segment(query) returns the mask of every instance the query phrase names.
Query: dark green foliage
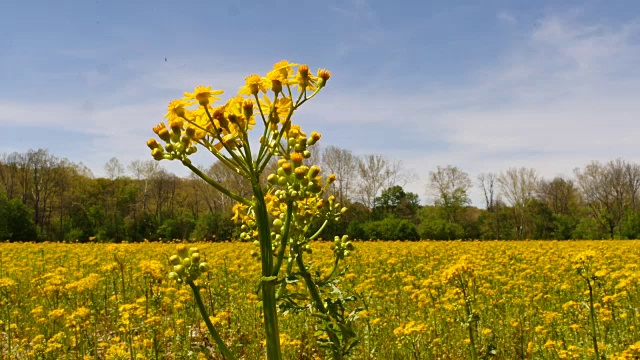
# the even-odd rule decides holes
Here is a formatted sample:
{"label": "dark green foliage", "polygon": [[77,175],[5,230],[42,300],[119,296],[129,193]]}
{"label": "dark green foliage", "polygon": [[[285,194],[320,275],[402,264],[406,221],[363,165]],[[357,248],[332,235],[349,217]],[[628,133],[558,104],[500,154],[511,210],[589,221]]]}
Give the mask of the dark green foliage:
{"label": "dark green foliage", "polygon": [[407,220],[390,217],[380,221],[369,222],[363,225],[362,229],[366,235],[366,238],[377,240],[419,240],[420,237],[415,224]]}
{"label": "dark green foliage", "polygon": [[197,241],[221,241],[230,240],[235,236],[236,226],[229,216],[225,216],[226,214],[207,212],[199,216],[196,222],[195,228],[189,237]]}
{"label": "dark green foliage", "polygon": [[0,197],[0,240],[19,241],[32,241],[37,240],[37,233],[35,224],[33,220],[33,212],[29,209],[20,201],[16,199],[12,200],[7,200],[6,198]]}

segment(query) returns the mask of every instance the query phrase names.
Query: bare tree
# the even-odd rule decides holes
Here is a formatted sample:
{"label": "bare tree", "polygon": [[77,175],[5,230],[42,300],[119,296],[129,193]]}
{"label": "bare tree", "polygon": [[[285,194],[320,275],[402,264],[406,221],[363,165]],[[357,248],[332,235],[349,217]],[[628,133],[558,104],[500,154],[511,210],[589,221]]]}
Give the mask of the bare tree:
{"label": "bare tree", "polygon": [[432,198],[435,205],[440,207],[444,210],[449,222],[455,223],[458,219],[458,213],[463,207],[471,203],[468,192],[472,185],[471,180],[467,173],[454,166],[448,165],[445,167],[437,167],[436,171],[431,171],[429,176],[428,193]]}
{"label": "bare tree", "polygon": [[401,161],[391,161],[381,155],[366,155],[358,160],[358,168],[359,182],[356,194],[362,203],[371,209],[375,208],[375,198],[384,190],[392,187],[398,185],[402,187],[417,177],[414,173],[405,169]]}
{"label": "bare tree", "polygon": [[493,212],[495,206],[496,196],[496,189],[497,175],[494,173],[482,173],[477,176],[477,182],[478,186],[482,189],[484,195],[485,201],[485,206],[488,211]]}
{"label": "bare tree", "polygon": [[335,174],[337,179],[334,185],[333,190],[339,202],[343,204],[348,200],[351,200],[352,190],[357,181],[358,173],[358,159],[351,151],[334,146],[329,146],[323,150],[322,159],[322,164],[325,174]]}
{"label": "bare tree", "polygon": [[149,195],[149,186],[151,178],[161,169],[159,161],[151,160],[142,161],[140,160],[135,160],[129,164],[128,168],[134,179],[138,180],[141,185],[141,191],[142,197],[141,201],[142,205],[142,211],[145,212],[147,211],[147,202]]}
{"label": "bare tree", "polygon": [[358,169],[360,181],[359,188],[357,192],[360,201],[366,206],[371,209],[375,207],[375,199],[382,190],[384,185],[386,182],[385,173],[387,165],[387,160],[381,155],[365,155],[358,161]]}
{"label": "bare tree", "polygon": [[537,197],[551,209],[556,214],[569,214],[575,206],[577,204],[579,195],[573,180],[560,177],[556,177],[550,181],[542,179],[539,182],[537,190]]}
{"label": "bare tree", "polygon": [[526,232],[526,208],[534,197],[537,186],[538,176],[535,169],[528,168],[511,168],[498,176],[498,182],[501,194],[513,208],[516,222],[516,233],[519,238],[522,238]]}
{"label": "bare tree", "polygon": [[116,157],[112,157],[104,166],[104,169],[106,174],[109,179],[114,180],[124,175],[124,168],[120,162]]}
{"label": "bare tree", "polygon": [[596,161],[587,165],[584,170],[575,169],[576,178],[586,204],[591,209],[592,215],[613,239],[617,230],[620,235],[623,231],[622,224],[627,208],[631,208],[637,204],[639,170],[637,165],[628,163],[620,159],[615,159],[603,165]]}

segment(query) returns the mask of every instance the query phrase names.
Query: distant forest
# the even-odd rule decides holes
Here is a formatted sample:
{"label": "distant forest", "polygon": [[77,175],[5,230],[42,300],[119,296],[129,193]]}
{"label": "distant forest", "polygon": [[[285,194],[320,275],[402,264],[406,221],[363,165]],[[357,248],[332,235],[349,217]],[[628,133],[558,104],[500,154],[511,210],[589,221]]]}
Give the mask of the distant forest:
{"label": "distant forest", "polygon": [[[621,159],[612,160],[606,163],[593,162],[575,170],[573,178],[544,179],[532,168],[509,168],[500,173],[483,173],[473,178],[455,165],[439,166],[432,170],[424,186],[429,198],[429,205],[421,206],[418,194],[403,190],[407,183],[415,180],[415,176],[399,162],[377,155],[356,156],[349,150],[331,146],[314,155],[310,162],[320,164],[324,175],[335,173],[337,178],[329,193],[350,210],[341,219],[327,226],[322,236],[326,239],[338,235],[347,234],[356,239],[400,240],[509,239],[635,239],[640,237],[640,166]],[[124,165],[114,158],[105,164],[106,178],[95,178],[88,168],[40,149],[0,155],[0,241],[49,241],[88,242],[153,241],[179,239],[219,241],[236,239],[237,226],[231,220],[233,202],[195,176],[179,177],[163,169],[162,164],[153,160],[137,161]],[[242,196],[250,196],[251,190],[241,177],[216,163],[202,171]],[[475,185],[485,194],[482,208],[472,206],[468,194]]]}

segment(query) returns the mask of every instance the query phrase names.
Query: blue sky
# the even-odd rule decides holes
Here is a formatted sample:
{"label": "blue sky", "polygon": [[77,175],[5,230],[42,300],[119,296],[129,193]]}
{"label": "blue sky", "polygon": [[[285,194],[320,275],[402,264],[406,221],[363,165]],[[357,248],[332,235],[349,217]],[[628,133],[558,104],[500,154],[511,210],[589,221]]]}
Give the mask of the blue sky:
{"label": "blue sky", "polygon": [[[125,165],[135,159],[150,159],[145,143],[153,125],[162,120],[167,102],[202,83],[234,93],[248,73],[265,73],[275,61],[284,59],[330,69],[334,73],[326,90],[298,114],[298,121],[305,129],[323,132],[323,142],[352,150],[358,154],[381,153],[404,164],[418,175],[418,179],[406,187],[424,197],[428,172],[440,165],[454,164],[473,176],[483,171],[499,172],[514,166],[535,167],[542,176],[568,175],[592,160],[604,161],[618,157],[640,162],[640,130],[640,1],[621,1],[243,1],[23,1],[5,0],[0,17],[0,123],[6,135],[0,145],[0,153],[45,148],[55,155],[86,164],[99,177],[107,160],[116,155]],[[180,175],[188,173],[177,164],[163,164]],[[197,158],[203,165],[210,159]]]}

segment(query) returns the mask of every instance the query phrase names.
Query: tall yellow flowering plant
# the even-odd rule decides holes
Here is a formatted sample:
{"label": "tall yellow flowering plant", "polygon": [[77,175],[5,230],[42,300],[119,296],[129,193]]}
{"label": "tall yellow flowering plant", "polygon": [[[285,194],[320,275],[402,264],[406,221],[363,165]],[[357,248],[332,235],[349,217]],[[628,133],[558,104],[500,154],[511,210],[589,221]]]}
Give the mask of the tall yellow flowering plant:
{"label": "tall yellow flowering plant", "polygon": [[[318,320],[317,328],[318,344],[326,349],[333,358],[341,359],[358,343],[350,325],[356,313],[345,311],[344,303],[353,299],[342,296],[336,287],[340,261],[354,248],[347,236],[335,238],[332,248],[336,257],[333,267],[325,276],[311,269],[302,256],[311,251],[309,242],[318,236],[329,220],[337,218],[345,211],[333,198],[324,196],[326,188],[337,178],[332,174],[323,178],[319,166],[304,164],[321,135],[315,131],[308,135],[292,122],[293,115],[302,105],[317,95],[325,86],[331,75],[329,71],[321,69],[313,76],[308,66],[280,61],[265,76],[249,75],[237,95],[219,107],[212,106],[223,92],[204,86],[197,86],[192,93],[185,93],[183,98],[169,102],[166,122],[156,125],[153,130],[161,141],[151,138],[147,143],[155,160],[178,160],[213,187],[236,201],[233,219],[242,225],[241,239],[254,241],[260,250],[254,254],[261,260],[260,290],[263,310],[267,359],[281,359],[277,311],[311,311]],[[197,249],[180,246],[170,260],[173,267],[169,277],[190,286],[201,314],[221,353],[228,359],[234,358],[233,347],[227,346],[210,321],[199,293],[198,277],[210,269]],[[199,149],[206,149],[220,162],[245,178],[251,185],[253,193],[252,199],[245,198],[221,185],[193,165],[188,157]],[[250,131],[262,128],[258,151],[254,152],[249,136]],[[290,293],[288,285],[301,281],[306,285],[307,295]],[[325,219],[323,226],[310,236],[312,221],[320,216]],[[272,159],[277,159],[277,171],[264,177],[263,173]]]}

